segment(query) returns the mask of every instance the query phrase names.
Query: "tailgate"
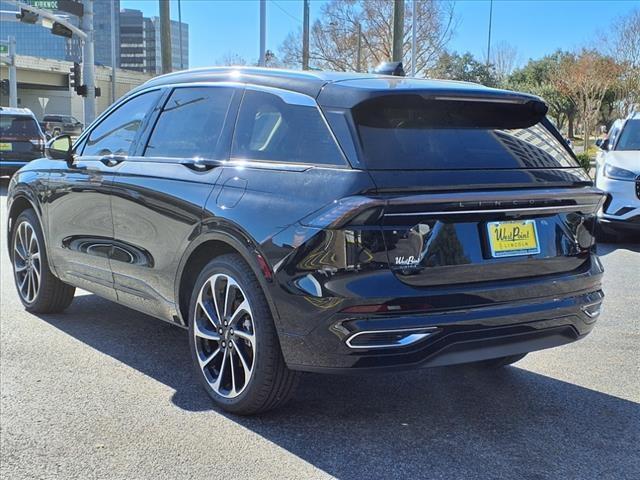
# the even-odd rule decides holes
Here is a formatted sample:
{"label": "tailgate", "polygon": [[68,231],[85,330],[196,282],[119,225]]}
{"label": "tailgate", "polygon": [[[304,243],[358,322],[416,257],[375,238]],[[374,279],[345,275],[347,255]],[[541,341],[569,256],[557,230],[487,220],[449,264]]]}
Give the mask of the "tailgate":
{"label": "tailgate", "polygon": [[591,249],[594,244],[594,216],[603,199],[602,192],[592,188],[569,189],[511,190],[503,192],[471,192],[448,194],[412,195],[387,200],[381,222],[390,267],[402,282],[416,286],[430,286],[512,279],[556,274],[588,267]]}

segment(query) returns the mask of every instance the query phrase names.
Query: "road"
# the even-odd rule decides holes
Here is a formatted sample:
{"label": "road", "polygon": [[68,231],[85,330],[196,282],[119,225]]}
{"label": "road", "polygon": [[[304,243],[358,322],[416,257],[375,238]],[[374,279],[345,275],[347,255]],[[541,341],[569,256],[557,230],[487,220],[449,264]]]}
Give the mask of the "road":
{"label": "road", "polygon": [[214,410],[190,366],[187,332],[82,291],[65,314],[37,316],[24,312],[14,289],[4,234],[6,186],[3,182],[0,205],[2,210],[0,356],[0,477],[4,479],[163,479],[196,478],[227,479],[390,479],[394,478],[481,479],[640,479],[640,247],[629,245],[602,245],[600,249],[605,267],[606,308],[594,332],[581,342],[530,355],[515,366],[496,372],[482,372],[470,367],[451,367],[380,376],[350,377],[307,375],[293,401],[281,410],[256,418],[239,418]]}

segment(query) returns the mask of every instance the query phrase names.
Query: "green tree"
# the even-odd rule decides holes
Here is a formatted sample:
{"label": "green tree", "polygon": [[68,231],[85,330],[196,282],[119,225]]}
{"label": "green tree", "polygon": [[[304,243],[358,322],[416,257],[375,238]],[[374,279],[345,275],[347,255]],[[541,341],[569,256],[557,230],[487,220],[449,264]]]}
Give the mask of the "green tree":
{"label": "green tree", "polygon": [[526,65],[512,73],[507,82],[507,87],[514,90],[525,91],[539,96],[545,100],[549,107],[549,116],[554,119],[559,129],[563,129],[566,121],[568,134],[570,138],[574,137],[575,122],[577,113],[577,107],[572,97],[560,90],[555,82],[555,73],[559,68],[564,59],[572,56],[573,54],[559,50],[538,60],[530,60]]}
{"label": "green tree", "polygon": [[456,52],[451,53],[445,52],[439,57],[435,66],[430,73],[434,78],[464,81],[479,83],[491,87],[496,87],[499,82],[498,76],[492,66],[478,61],[471,53],[467,52],[461,55]]}

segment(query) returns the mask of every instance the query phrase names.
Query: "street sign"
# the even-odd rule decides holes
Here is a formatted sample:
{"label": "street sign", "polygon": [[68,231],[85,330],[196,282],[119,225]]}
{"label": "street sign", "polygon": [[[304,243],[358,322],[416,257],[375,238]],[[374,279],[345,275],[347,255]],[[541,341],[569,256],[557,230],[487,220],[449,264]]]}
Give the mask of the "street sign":
{"label": "street sign", "polygon": [[9,47],[8,44],[2,43],[0,43],[0,54],[8,54]]}
{"label": "street sign", "polygon": [[46,10],[56,10],[65,12],[82,18],[84,11],[84,7],[82,3],[72,0],[27,0],[27,2],[34,7]]}

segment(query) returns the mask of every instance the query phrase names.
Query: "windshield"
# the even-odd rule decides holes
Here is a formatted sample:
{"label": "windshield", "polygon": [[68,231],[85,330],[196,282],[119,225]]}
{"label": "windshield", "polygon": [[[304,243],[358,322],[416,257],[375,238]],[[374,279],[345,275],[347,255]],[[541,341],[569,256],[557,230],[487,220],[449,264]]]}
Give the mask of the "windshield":
{"label": "windshield", "polygon": [[35,119],[29,116],[21,115],[0,115],[0,136],[5,137],[39,138],[41,136],[39,128]]}
{"label": "windshield", "polygon": [[553,134],[543,123],[544,115],[536,105],[462,100],[432,100],[413,95],[384,97],[367,102],[353,111],[366,163],[368,169],[403,170],[512,169],[557,168],[575,167],[576,163],[567,149]]}
{"label": "windshield", "polygon": [[634,120],[628,120],[625,125],[620,135],[619,140],[615,146],[615,150],[626,151],[640,150],[640,120]]}

